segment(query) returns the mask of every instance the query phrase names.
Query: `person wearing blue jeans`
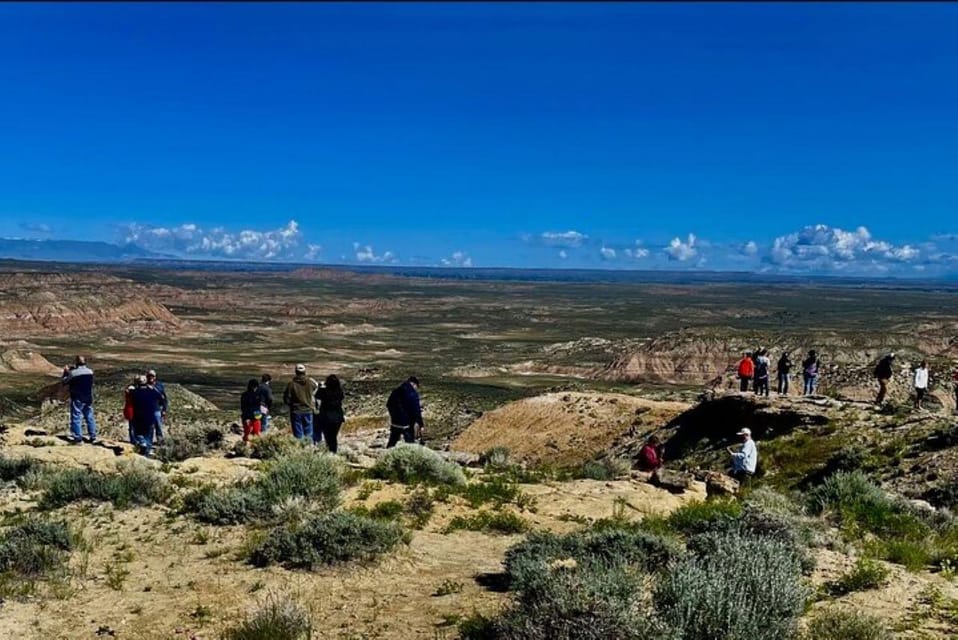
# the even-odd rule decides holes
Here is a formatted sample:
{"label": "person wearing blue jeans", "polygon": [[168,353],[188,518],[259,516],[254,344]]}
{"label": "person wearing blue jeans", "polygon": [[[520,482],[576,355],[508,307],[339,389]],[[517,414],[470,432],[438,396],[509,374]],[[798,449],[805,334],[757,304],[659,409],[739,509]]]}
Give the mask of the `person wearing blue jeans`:
{"label": "person wearing blue jeans", "polygon": [[168,399],[165,390],[164,384],[157,379],[157,375],[155,370],[149,370],[146,377],[147,384],[155,389],[161,398],[157,409],[154,414],[154,420],[153,424],[154,434],[153,440],[158,443],[162,443],[164,438],[163,429],[163,424],[168,407]]}
{"label": "person wearing blue jeans", "polygon": [[70,441],[76,444],[82,443],[81,422],[85,422],[90,443],[95,443],[97,438],[96,424],[93,408],[93,388],[94,380],[93,371],[87,367],[83,356],[76,356],[74,367],[64,367],[61,383],[69,387],[70,395]]}
{"label": "person wearing blue jeans", "polygon": [[313,412],[315,404],[315,395],[319,386],[317,382],[311,378],[307,377],[305,364],[297,364],[295,370],[294,378],[288,383],[283,395],[284,402],[290,409],[290,418],[292,430],[294,437],[308,442],[312,441],[313,433]]}
{"label": "person wearing blue jeans", "polygon": [[132,421],[134,433],[134,442],[145,456],[151,456],[154,444],[154,437],[155,417],[162,400],[162,396],[156,388],[148,384],[145,377],[141,377],[139,385],[131,392],[131,402],[133,409],[133,416]]}
{"label": "person wearing blue jeans", "polygon": [[814,395],[819,369],[819,362],[816,351],[812,350],[808,352],[808,356],[803,362],[803,375],[804,387],[803,391],[804,395]]}

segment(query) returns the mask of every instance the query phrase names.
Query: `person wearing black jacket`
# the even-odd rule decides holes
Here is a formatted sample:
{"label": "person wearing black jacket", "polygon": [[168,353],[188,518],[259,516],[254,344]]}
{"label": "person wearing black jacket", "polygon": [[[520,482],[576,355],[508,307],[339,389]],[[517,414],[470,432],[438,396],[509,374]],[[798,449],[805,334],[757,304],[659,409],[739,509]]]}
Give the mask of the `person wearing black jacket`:
{"label": "person wearing black jacket", "polygon": [[893,364],[895,357],[895,353],[890,353],[880,360],[875,369],[874,374],[879,383],[879,390],[876,399],[876,404],[881,406],[886,396],[888,384],[893,376]]}
{"label": "person wearing black jacket", "polygon": [[248,442],[251,435],[258,436],[261,434],[261,421],[262,417],[260,397],[258,391],[258,382],[254,379],[249,379],[247,389],[241,396],[240,402],[241,414],[241,418],[243,425],[243,442]]}
{"label": "person wearing black jacket", "polygon": [[332,453],[337,453],[338,447],[338,434],[342,425],[345,421],[343,408],[344,392],[340,381],[336,375],[329,375],[322,386],[317,389],[315,396],[318,406],[318,412],[315,417],[313,434],[314,444],[318,444],[321,439],[325,439],[328,450]]}
{"label": "person wearing black jacket", "polygon": [[789,391],[790,374],[793,364],[790,358],[789,352],[785,350],[777,363],[777,392],[781,395],[787,395]]}
{"label": "person wearing black jacket", "polygon": [[390,433],[387,448],[395,446],[401,437],[407,443],[416,442],[417,428],[420,441],[424,427],[419,392],[419,380],[414,376],[412,376],[393,390],[388,399],[387,406],[390,418]]}

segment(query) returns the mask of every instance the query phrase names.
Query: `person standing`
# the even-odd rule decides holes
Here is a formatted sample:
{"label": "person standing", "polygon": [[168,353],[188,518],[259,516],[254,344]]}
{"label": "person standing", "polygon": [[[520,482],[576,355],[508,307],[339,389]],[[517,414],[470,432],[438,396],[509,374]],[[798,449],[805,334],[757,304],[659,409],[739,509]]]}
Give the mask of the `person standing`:
{"label": "person standing", "polygon": [[313,434],[313,410],[318,383],[314,379],[307,377],[305,364],[298,364],[295,368],[295,374],[288,384],[283,395],[284,402],[290,409],[290,418],[293,436],[300,440],[311,441]]}
{"label": "person standing", "polygon": [[811,395],[815,394],[820,365],[817,354],[815,350],[810,350],[806,359],[802,362],[803,372],[803,395]]}
{"label": "person standing", "polygon": [[241,408],[241,418],[243,426],[243,442],[248,442],[251,435],[259,436],[261,432],[261,420],[262,416],[261,409],[260,396],[258,392],[259,384],[255,379],[249,379],[247,389],[241,396],[240,402]]}
{"label": "person standing", "polygon": [[915,396],[915,409],[922,410],[922,402],[927,392],[929,384],[929,372],[927,362],[923,360],[915,372],[914,378]]}
{"label": "person standing", "polygon": [[161,398],[154,416],[154,430],[155,434],[154,441],[158,444],[162,444],[164,439],[163,428],[168,408],[168,399],[165,390],[165,385],[157,379],[157,375],[156,371],[152,369],[148,371],[146,376],[147,384],[152,387],[157,391]]}
{"label": "person standing", "polygon": [[878,381],[879,385],[879,390],[876,399],[876,404],[881,407],[886,396],[889,382],[893,376],[893,365],[895,357],[895,353],[890,353],[882,358],[876,366],[874,372],[875,377]]}
{"label": "person standing", "polygon": [[737,374],[740,380],[740,392],[747,392],[752,378],[754,374],[755,364],[753,360],[751,352],[746,352],[737,367]]}
{"label": "person standing", "polygon": [[412,443],[416,441],[418,427],[420,440],[424,428],[419,391],[420,386],[419,381],[415,376],[410,376],[407,380],[393,390],[387,401],[387,408],[390,419],[390,433],[387,448],[395,446],[401,437],[406,443]]}
{"label": "person standing", "polygon": [[344,392],[340,381],[336,375],[329,375],[325,380],[323,385],[318,389],[315,396],[318,403],[318,411],[314,425],[314,443],[318,444],[320,439],[324,439],[328,450],[332,453],[338,453],[338,434],[345,420],[343,408]]}
{"label": "person standing", "polygon": [[95,443],[97,439],[96,424],[93,407],[93,401],[94,375],[92,370],[86,366],[85,357],[77,355],[73,367],[64,367],[61,383],[69,387],[70,399],[70,442],[77,444],[82,443],[81,420],[85,422],[90,443]]}
{"label": "person standing", "polygon": [[958,367],[956,367],[953,373],[953,387],[955,397],[956,409],[956,413],[958,413]]}
{"label": "person standing", "polygon": [[757,355],[755,359],[754,378],[754,390],[757,395],[769,396],[769,378],[770,360],[767,355],[767,351],[764,348],[757,351]]}
{"label": "person standing", "polygon": [[153,452],[156,414],[162,404],[163,398],[159,391],[153,386],[148,384],[146,376],[140,376],[137,387],[130,393],[133,407],[133,419],[134,439],[142,454],[147,457],[151,457]]}
{"label": "person standing", "polygon": [[133,419],[134,411],[132,397],[132,393],[139,385],[139,376],[135,376],[130,385],[125,389],[124,398],[123,417],[128,421],[128,435],[130,444],[135,444],[135,439]]}
{"label": "person standing", "polygon": [[262,416],[261,423],[261,432],[264,433],[268,430],[270,419],[270,415],[273,404],[273,395],[271,385],[271,375],[267,373],[261,376],[261,380],[257,390],[259,396]]}
{"label": "person standing", "polygon": [[790,379],[790,374],[793,364],[790,358],[789,352],[785,350],[777,363],[777,391],[779,395],[788,395]]}
{"label": "person standing", "polygon": [[747,428],[743,428],[736,434],[742,438],[742,444],[738,452],[731,447],[726,448],[732,459],[732,467],[731,476],[743,483],[753,476],[757,468],[758,456],[757,447],[751,436],[751,431]]}

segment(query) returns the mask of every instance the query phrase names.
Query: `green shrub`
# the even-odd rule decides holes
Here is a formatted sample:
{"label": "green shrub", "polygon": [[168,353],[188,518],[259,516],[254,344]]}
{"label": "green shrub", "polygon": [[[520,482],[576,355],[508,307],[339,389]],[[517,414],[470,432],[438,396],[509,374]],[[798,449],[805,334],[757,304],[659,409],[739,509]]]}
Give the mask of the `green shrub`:
{"label": "green shrub", "polygon": [[703,501],[693,502],[682,506],[671,513],[666,520],[669,527],[686,535],[691,535],[711,531],[726,531],[736,526],[743,513],[742,503],[733,498],[713,498]]}
{"label": "green shrub", "polygon": [[376,462],[371,471],[372,477],[412,484],[418,483],[433,484],[463,485],[467,482],[463,471],[457,464],[447,461],[434,451],[426,447],[415,445],[401,445],[391,449]]}
{"label": "green shrub", "polygon": [[459,530],[478,531],[490,533],[514,534],[527,532],[530,526],[527,521],[511,511],[502,510],[480,511],[470,516],[455,516],[443,531],[447,533]]}
{"label": "green shrub", "polygon": [[418,488],[412,492],[407,500],[405,507],[406,513],[411,517],[413,526],[420,529],[426,525],[430,519],[434,511],[434,500],[428,489],[424,488]]}
{"label": "green shrub", "polygon": [[828,592],[835,596],[841,596],[852,592],[863,591],[880,587],[886,582],[889,573],[888,569],[873,561],[865,558],[859,558],[851,570],[827,585]]}
{"label": "green shrub", "polygon": [[607,567],[594,565],[572,567],[558,566],[535,583],[527,585],[517,593],[514,604],[498,618],[483,625],[477,625],[470,635],[462,634],[464,638],[478,639],[491,638],[511,640],[679,640],[678,633],[667,628],[665,622],[651,613],[643,598],[644,580],[643,574],[622,565]]}
{"label": "green shrub", "polygon": [[249,445],[251,453],[251,457],[266,460],[271,460],[290,455],[303,449],[303,443],[291,435],[286,433],[276,432],[270,432],[260,437],[251,439]]}
{"label": "green shrub", "polygon": [[166,462],[179,462],[190,458],[203,456],[211,451],[221,448],[224,441],[224,434],[221,429],[214,427],[204,427],[195,425],[181,426],[167,433],[164,438],[163,444],[157,446],[155,450],[156,459]]}
{"label": "green shrub", "polygon": [[369,510],[369,516],[374,518],[388,520],[396,520],[404,513],[404,506],[400,501],[391,500],[378,503]]}
{"label": "green shrub", "polygon": [[505,557],[505,566],[513,588],[521,590],[538,580],[549,576],[554,563],[572,560],[578,566],[592,565],[608,567],[618,565],[627,565],[645,572],[661,571],[682,555],[682,549],[674,540],[638,529],[618,528],[606,528],[592,529],[561,535],[545,532],[534,532],[523,542],[509,549]]}
{"label": "green shrub", "polygon": [[854,611],[841,610],[832,608],[819,613],[811,620],[803,637],[807,640],[892,640],[893,636],[884,626],[880,620],[872,616]]}
{"label": "green shrub", "polygon": [[10,458],[0,455],[0,481],[18,481],[29,474],[38,472],[42,470],[43,466],[40,462],[30,458]]}
{"label": "green shrub", "polygon": [[291,455],[270,461],[263,474],[254,480],[227,487],[204,487],[187,495],[184,499],[183,511],[193,514],[200,521],[219,525],[236,524],[257,520],[271,520],[277,515],[275,509],[293,499],[302,499],[307,502],[306,511],[330,511],[340,503],[341,488],[339,472],[340,466],[333,456],[308,450],[300,450]]}
{"label": "green shrub", "polygon": [[252,550],[249,560],[254,566],[267,566],[273,564],[281,564],[289,568],[309,568],[358,560],[370,560],[394,548],[403,538],[402,528],[394,522],[378,520],[348,512],[337,512],[310,516],[299,522],[288,523],[274,529],[263,542]]}
{"label": "green shrub", "polygon": [[54,521],[33,517],[13,525],[0,533],[0,573],[12,573],[21,577],[36,578],[63,569],[68,554],[74,547],[74,539],[68,525],[62,521]]}
{"label": "green shrub", "polygon": [[576,475],[583,478],[606,481],[628,476],[632,467],[630,460],[622,458],[604,458],[587,462],[581,467]]}
{"label": "green shrub", "polygon": [[683,640],[778,640],[794,636],[798,619],[804,608],[809,593],[801,583],[801,566],[793,550],[772,539],[735,534],[709,533],[712,543],[682,560],[658,582],[652,595],[655,607],[672,627],[679,629]]}
{"label": "green shrub", "polygon": [[88,499],[97,501],[110,502],[117,508],[126,508],[136,505],[146,505],[162,502],[169,496],[170,489],[165,477],[148,466],[136,463],[117,465],[118,473],[107,473],[86,468],[78,469],[69,469],[50,473],[43,482],[44,491],[39,502],[40,509],[56,508],[74,502]]}
{"label": "green shrub", "polygon": [[517,483],[499,476],[493,476],[488,478],[484,478],[477,482],[451,487],[450,492],[465,499],[471,507],[476,508],[490,503],[497,507],[501,507],[507,504],[512,504],[522,509],[531,508],[534,504],[534,499],[522,492]]}
{"label": "green shrub", "polygon": [[488,470],[494,471],[507,469],[511,463],[510,459],[511,453],[507,447],[500,446],[496,446],[484,452],[480,457],[480,463]]}
{"label": "green shrub", "polygon": [[269,596],[261,607],[240,624],[229,629],[222,636],[223,640],[310,640],[313,636],[313,625],[309,611],[283,596]]}

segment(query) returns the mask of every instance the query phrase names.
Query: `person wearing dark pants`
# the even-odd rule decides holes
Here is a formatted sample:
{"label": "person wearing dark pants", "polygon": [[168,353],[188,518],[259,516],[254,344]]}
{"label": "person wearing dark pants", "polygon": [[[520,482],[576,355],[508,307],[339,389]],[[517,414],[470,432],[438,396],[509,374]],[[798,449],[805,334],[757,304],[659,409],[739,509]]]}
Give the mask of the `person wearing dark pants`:
{"label": "person wearing dark pants", "polygon": [[737,374],[740,380],[740,392],[747,392],[754,373],[755,364],[751,352],[746,352],[742,359],[739,363],[737,369]]}
{"label": "person wearing dark pants", "polygon": [[875,400],[878,407],[882,405],[887,394],[888,388],[888,384],[893,376],[894,372],[893,367],[895,357],[895,353],[890,353],[881,359],[875,368],[874,374],[879,384],[879,390]]}
{"label": "person wearing dark pants", "polygon": [[395,446],[401,438],[408,443],[416,442],[417,428],[420,441],[424,427],[419,392],[419,380],[414,376],[412,376],[393,390],[387,401],[387,408],[390,418],[390,433],[387,448]]}
{"label": "person wearing dark pants", "polygon": [[328,450],[332,453],[337,453],[338,447],[338,434],[342,425],[345,421],[343,407],[344,393],[341,382],[336,375],[329,375],[322,386],[318,388],[315,396],[319,407],[314,426],[314,443],[318,444],[319,439],[324,439]]}
{"label": "person wearing dark pants", "polygon": [[789,352],[785,351],[781,356],[777,364],[777,391],[779,395],[788,395],[789,389],[790,375],[793,364],[790,358]]}

